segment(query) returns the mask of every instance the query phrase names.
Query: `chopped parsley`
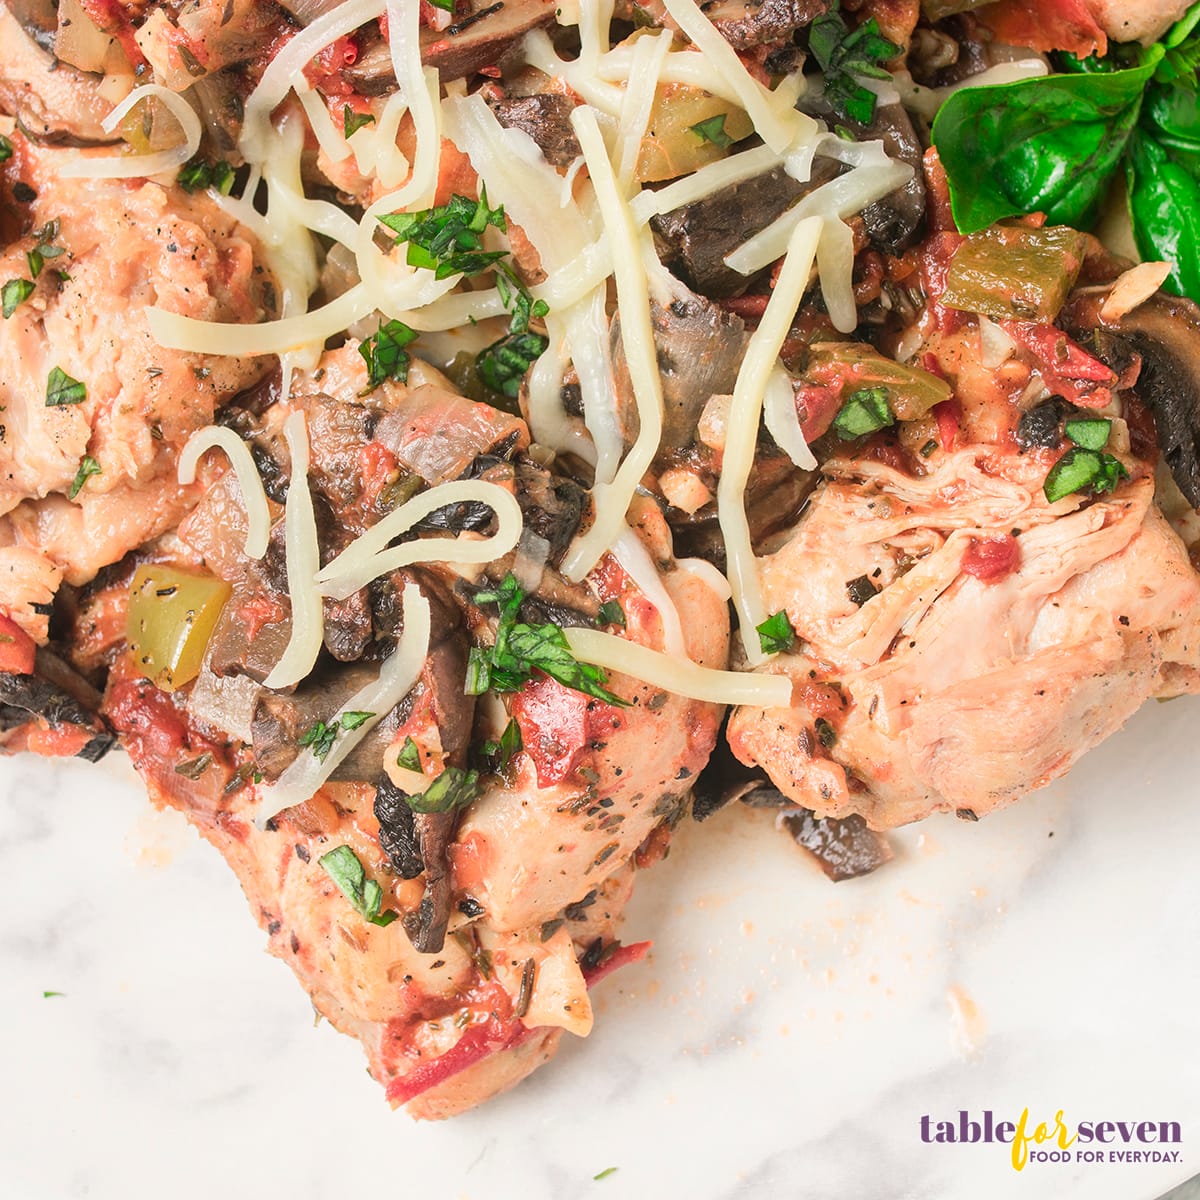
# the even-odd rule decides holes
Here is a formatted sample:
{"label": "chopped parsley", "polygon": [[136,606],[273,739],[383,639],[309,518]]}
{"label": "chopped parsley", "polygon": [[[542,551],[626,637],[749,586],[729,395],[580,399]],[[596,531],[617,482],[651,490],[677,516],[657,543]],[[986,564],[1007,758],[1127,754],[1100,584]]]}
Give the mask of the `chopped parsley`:
{"label": "chopped parsley", "polygon": [[849,441],[894,424],[895,420],[889,405],[887,388],[876,387],[857,390],[847,398],[834,420],[833,425],[840,439]]}
{"label": "chopped parsley", "polygon": [[60,367],[54,366],[48,374],[45,406],[54,407],[79,404],[87,398],[87,390],[85,384],[69,376]]}
{"label": "chopped parsley", "polygon": [[381,911],[383,892],[379,884],[373,879],[368,879],[364,867],[353,850],[348,845],[341,845],[320,857],[317,862],[328,874],[356,911],[369,922],[378,926],[387,926],[399,915],[392,910]]}
{"label": "chopped parsley", "polygon": [[725,124],[728,114],[720,113],[689,127],[689,131],[696,135],[703,142],[710,143],[722,149],[733,144],[733,138],[725,131]]}
{"label": "chopped parsley", "polygon": [[832,724],[824,718],[817,718],[814,723],[814,728],[819,742],[826,749],[832,748],[837,742],[837,734]]}
{"label": "chopped parsley", "polygon": [[19,305],[29,298],[35,289],[35,283],[23,278],[15,278],[6,282],[0,290],[0,302],[3,318],[8,319],[13,315]]}
{"label": "chopped parsley", "polygon": [[445,812],[465,807],[473,801],[479,792],[478,784],[479,774],[478,770],[466,770],[452,766],[445,769],[423,793],[406,796],[406,803],[414,812],[424,814]]}
{"label": "chopped parsley", "polygon": [[355,133],[366,125],[374,124],[376,119],[372,113],[358,113],[347,103],[343,108],[343,123],[344,135],[347,140]]}
{"label": "chopped parsley", "polygon": [[10,159],[14,154],[12,143],[7,137],[0,135],[0,163],[4,162]]}
{"label": "chopped parsley", "polygon": [[594,1181],[600,1181],[614,1174],[619,1169],[614,1166],[603,1169],[593,1177]]}
{"label": "chopped parsley", "polygon": [[779,610],[756,627],[762,651],[766,654],[783,653],[788,652],[793,648],[795,641],[795,632],[785,610]]}
{"label": "chopped parsley", "polygon": [[393,319],[381,325],[375,334],[369,336],[360,343],[359,352],[366,364],[368,373],[368,392],[386,381],[406,382],[411,359],[405,348],[417,338],[417,333],[401,321]]}
{"label": "chopped parsley", "polygon": [[817,18],[809,28],[809,48],[824,73],[824,93],[836,113],[864,125],[873,121],[877,98],[875,93],[862,84],[859,77],[889,79],[888,72],[878,65],[898,55],[900,48],[882,36],[876,19],[872,17],[851,31],[836,5],[833,10]]}
{"label": "chopped parsley", "polygon": [[370,712],[348,711],[330,723],[317,721],[305,731],[297,741],[297,746],[309,748],[317,759],[323,762],[331,751],[340,732],[356,729],[376,715]]}
{"label": "chopped parsley", "polygon": [[544,300],[534,300],[528,290],[507,264],[499,264],[496,283],[502,301],[511,313],[508,333],[481,351],[476,358],[476,368],[483,382],[491,389],[513,399],[518,396],[525,373],[547,347],[549,339],[529,329],[531,319],[544,317],[550,309]]}
{"label": "chopped parsley", "polygon": [[1084,492],[1099,495],[1114,491],[1121,480],[1130,476],[1122,462],[1112,455],[1082,446],[1075,446],[1068,450],[1053,466],[1044,481],[1043,490],[1048,503],[1054,503],[1072,494]]}
{"label": "chopped parsley", "polygon": [[553,624],[532,625],[518,621],[519,611],[526,594],[516,577],[510,573],[495,590],[477,592],[474,601],[477,605],[496,604],[499,610],[495,645],[472,648],[469,656],[465,692],[476,696],[490,689],[499,692],[517,692],[537,669],[566,686],[612,704],[623,705],[629,703],[602,687],[607,677],[602,668],[575,660],[561,628]]}
{"label": "chopped parsley", "polygon": [[483,251],[482,237],[489,225],[505,232],[506,222],[502,206],[494,210],[489,208],[485,192],[483,188],[478,200],[456,194],[444,205],[416,213],[395,213],[382,215],[377,219],[396,235],[395,243],[408,243],[407,258],[409,265],[434,270],[436,279],[443,279],[455,274],[474,276],[489,268],[505,256],[506,251]]}
{"label": "chopped parsley", "polygon": [[55,244],[60,228],[60,220],[54,219],[46,223],[35,235],[37,242],[34,249],[26,253],[26,260],[31,275],[35,281],[40,275],[45,265],[45,260],[58,257],[66,253],[65,248]]}
{"label": "chopped parsley", "polygon": [[95,458],[91,456],[84,456],[80,463],[78,470],[67,492],[68,499],[74,500],[88,479],[95,475],[102,473],[102,468]]}
{"label": "chopped parsley", "polygon": [[230,194],[235,180],[235,171],[231,164],[223,160],[211,164],[199,158],[194,158],[184,165],[178,173],[177,182],[185,191],[190,193],[212,187],[225,196]]}
{"label": "chopped parsley", "polygon": [[600,605],[597,624],[602,625],[616,625],[624,628],[626,624],[626,618],[621,604],[615,600],[609,600]]}
{"label": "chopped parsley", "polygon": [[[44,998],[64,998],[66,994],[58,991],[46,990],[42,992]],[[1,142],[4,139],[0,139]]]}
{"label": "chopped parsley", "polygon": [[397,757],[397,765],[404,769],[416,772],[422,772],[422,766],[419,748],[412,737],[408,736],[403,747]]}

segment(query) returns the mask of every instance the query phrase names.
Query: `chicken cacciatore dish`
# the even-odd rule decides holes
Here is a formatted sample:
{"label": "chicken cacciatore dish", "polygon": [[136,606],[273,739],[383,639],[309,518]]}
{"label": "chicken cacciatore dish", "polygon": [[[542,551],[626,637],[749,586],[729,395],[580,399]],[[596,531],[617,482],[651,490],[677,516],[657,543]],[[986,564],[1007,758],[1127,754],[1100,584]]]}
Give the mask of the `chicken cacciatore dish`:
{"label": "chicken cacciatore dish", "polygon": [[884,831],[939,812],[974,822],[1060,776],[1150,699],[1200,691],[1200,200],[1200,5],[1064,0],[294,0],[5,0],[0,17],[0,746],[6,754],[129,758],[156,804],[180,810],[233,868],[269,941],[331,1023],[360,1040],[388,1101],[424,1118],[451,1116],[516,1083],[594,1022],[589,988],[648,951],[618,927],[637,873],[666,855],[674,828],[732,803],[767,809],[834,881],[880,868],[891,855]]}

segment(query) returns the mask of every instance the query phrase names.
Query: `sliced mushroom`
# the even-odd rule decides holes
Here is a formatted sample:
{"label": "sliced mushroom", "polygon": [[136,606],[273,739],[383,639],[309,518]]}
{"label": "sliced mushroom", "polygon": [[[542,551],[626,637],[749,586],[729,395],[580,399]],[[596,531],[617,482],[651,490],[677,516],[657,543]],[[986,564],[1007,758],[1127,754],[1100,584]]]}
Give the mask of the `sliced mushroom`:
{"label": "sliced mushroom", "polygon": [[[664,402],[664,424],[661,445],[668,450],[689,446],[696,440],[696,426],[702,408],[711,396],[731,394],[748,340],[743,319],[700,296],[684,292],[665,308],[652,300],[651,313]],[[627,442],[632,443],[639,429],[626,360],[621,346],[619,316],[612,321],[611,332],[616,391],[620,401],[620,414]]]}
{"label": "sliced mushroom", "polygon": [[570,114],[575,106],[568,97],[557,93],[539,93],[526,96],[505,97],[488,101],[501,126],[522,130],[538,145],[547,161],[554,167],[567,167],[579,157],[581,149],[570,121]]}
{"label": "sliced mushroom", "polygon": [[8,739],[6,735],[32,722],[45,723],[54,731],[78,731],[87,738],[75,755],[92,762],[99,760],[112,746],[114,738],[98,714],[102,698],[97,690],[48,649],[38,647],[33,674],[0,673],[0,746]]}
{"label": "sliced mushroom", "polygon": [[923,226],[926,206],[926,191],[923,172],[923,148],[907,111],[900,103],[888,105],[877,105],[872,123],[855,128],[862,140],[882,139],[890,157],[908,163],[914,170],[909,182],[868,206],[861,214],[872,243],[880,250],[889,254],[900,254],[914,243]]}
{"label": "sliced mushroom", "polygon": [[659,254],[665,264],[689,287],[704,296],[722,298],[743,295],[754,279],[725,266],[724,257],[775,220],[803,195],[835,177],[842,170],[841,165],[824,158],[815,160],[810,181],[800,183],[780,168],[731,185],[703,199],[652,218],[651,224]]}
{"label": "sliced mushroom", "polygon": [[1194,302],[1160,292],[1115,321],[1105,322],[1100,314],[1105,292],[1090,288],[1072,299],[1059,320],[1073,337],[1094,349],[1111,366],[1120,371],[1122,343],[1142,357],[1141,368],[1132,390],[1153,412],[1160,449],[1180,490],[1192,506],[1200,510],[1200,310]]}

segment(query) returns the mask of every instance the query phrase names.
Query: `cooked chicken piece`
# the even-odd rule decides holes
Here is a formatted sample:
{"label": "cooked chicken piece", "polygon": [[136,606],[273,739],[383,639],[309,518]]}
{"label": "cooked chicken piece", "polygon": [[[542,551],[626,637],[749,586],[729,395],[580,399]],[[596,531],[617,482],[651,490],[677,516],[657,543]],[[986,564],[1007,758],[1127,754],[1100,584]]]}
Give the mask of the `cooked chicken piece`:
{"label": "cooked chicken piece", "polygon": [[1195,688],[1200,658],[1200,580],[1181,541],[1155,507],[1153,478],[1144,473],[1112,496],[1085,503],[1076,495],[1050,507],[1041,493],[1045,462],[976,445],[944,455],[922,479],[868,458],[833,460],[801,523],[763,565],[764,600],[771,611],[785,608],[803,646],[803,656],[780,658],[772,668],[789,674],[798,684],[791,709],[741,709],[730,719],[729,741],[741,761],[761,764],[787,796],[824,814],[862,813],[877,829],[902,824],[936,811],[967,810],[976,817],[1050,781],[1117,728],[1149,697]]}
{"label": "cooked chicken piece", "polygon": [[[617,947],[612,930],[630,893],[634,865],[659,854],[716,739],[721,709],[612,674],[605,685],[629,703],[623,706],[574,690],[537,671],[509,692],[467,695],[468,654],[495,639],[496,604],[477,595],[507,578],[512,555],[467,580],[434,562],[378,579],[365,593],[365,640],[354,663],[323,656],[312,676],[295,689],[271,692],[260,683],[290,618],[276,539],[260,564],[218,547],[224,532],[210,520],[188,519],[182,536],[234,589],[197,682],[169,696],[135,675],[128,655],[111,671],[104,711],[158,802],[181,809],[230,861],[276,952],[292,965],[322,1015],[361,1040],[390,1100],[423,1117],[449,1116],[514,1083],[551,1056],[563,1029],[585,1037],[593,1022],[588,983],[635,952]],[[621,603],[628,640],[662,650],[666,636],[660,612],[610,556],[580,585],[569,584],[555,570],[583,513],[573,483],[555,480],[524,456],[529,434],[521,420],[447,392],[435,372],[414,366],[408,382],[367,389],[364,365],[353,343],[325,355],[316,372],[298,374],[290,403],[305,411],[313,448],[309,480],[315,506],[333,517],[321,539],[371,526],[404,492],[465,474],[513,490],[547,557],[520,603],[521,622],[593,623],[602,600]],[[433,631],[423,672],[408,696],[381,720],[311,800],[281,812],[262,833],[251,822],[260,797],[255,772],[269,785],[297,758],[313,753],[306,738],[377,674],[398,632],[398,591],[414,582],[431,606]],[[640,524],[697,662],[723,667],[728,653],[727,606],[696,576],[673,568],[665,526],[653,505]],[[250,441],[270,491],[291,473],[278,433],[282,405],[258,406],[252,392],[226,418]],[[380,927],[359,915],[318,860],[347,846],[399,919]],[[447,769],[479,770],[478,793],[462,807],[424,813],[407,802]],[[421,531],[435,536],[488,527],[489,511],[469,503],[430,514]],[[113,594],[97,589],[78,625],[111,629]],[[521,745],[500,766],[483,757],[483,745],[499,738],[512,721]],[[232,522],[224,540],[242,536]]]}
{"label": "cooked chicken piece", "polygon": [[[254,322],[275,312],[274,284],[260,264],[253,239],[203,195],[191,195],[150,182],[61,179],[56,170],[68,151],[39,149],[16,133],[13,157],[0,168],[0,194],[6,207],[0,280],[25,280],[33,288],[0,327],[0,576],[0,603],[38,640],[46,638],[46,617],[31,606],[45,604],[61,580],[82,585],[102,567],[178,522],[203,491],[175,484],[175,465],[183,443],[231,396],[263,376],[271,360],[206,356],[163,350],[152,338],[142,309],[151,303],[187,316],[214,321]],[[29,254],[42,258],[40,273],[33,280]]]}
{"label": "cooked chicken piece", "polygon": [[1139,41],[1147,45],[1157,40],[1177,21],[1183,16],[1190,6],[1189,0],[1140,0],[1134,5],[1125,0],[1087,0],[1087,5],[1097,22],[1114,41],[1123,42]]}

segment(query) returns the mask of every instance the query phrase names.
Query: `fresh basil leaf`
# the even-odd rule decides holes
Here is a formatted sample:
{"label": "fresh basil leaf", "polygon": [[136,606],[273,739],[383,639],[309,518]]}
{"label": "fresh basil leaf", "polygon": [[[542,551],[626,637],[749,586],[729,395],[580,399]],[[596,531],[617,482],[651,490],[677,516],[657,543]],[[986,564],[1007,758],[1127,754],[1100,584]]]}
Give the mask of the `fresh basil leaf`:
{"label": "fresh basil leaf", "polygon": [[766,654],[783,653],[791,651],[795,642],[795,632],[785,610],[780,610],[756,626],[762,651]]}
{"label": "fresh basil leaf", "polygon": [[1043,490],[1048,503],[1054,503],[1072,494],[1088,491],[1097,495],[1113,491],[1121,480],[1128,477],[1128,472],[1120,460],[1111,455],[1080,447],[1072,447],[1053,465],[1044,482]]}
{"label": "fresh basil leaf", "polygon": [[530,367],[545,351],[549,343],[545,336],[531,331],[517,333],[510,333],[488,346],[476,356],[476,370],[487,387],[512,399],[517,398],[526,373]]}
{"label": "fresh basil leaf", "polygon": [[933,124],[932,137],[949,180],[953,216],[961,232],[974,233],[1003,218],[1038,211],[1045,213],[1048,223],[1087,228],[1094,218],[1139,117],[1143,94],[1163,53],[1160,45],[1146,51],[1141,66],[1104,74],[1053,75],[1006,85],[964,88],[947,98]]}
{"label": "fresh basil leaf", "polygon": [[887,78],[887,73],[878,65],[899,54],[900,48],[881,35],[877,20],[873,17],[851,30],[835,5],[834,10],[817,17],[809,27],[809,50],[824,72],[824,87],[826,99],[840,116],[868,125],[873,119],[877,98],[874,92],[862,85],[857,77]]}
{"label": "fresh basil leaf", "polygon": [[0,163],[7,161],[13,156],[14,151],[11,141],[6,137],[0,134]]}
{"label": "fresh basil leaf", "polygon": [[369,336],[360,343],[359,352],[367,365],[369,392],[386,381],[406,382],[411,358],[404,348],[417,338],[417,333],[401,321],[393,319],[381,325],[375,334]]}
{"label": "fresh basil leaf", "polygon": [[1100,451],[1107,445],[1111,431],[1112,421],[1105,418],[1079,418],[1066,421],[1064,431],[1067,437],[1077,445],[1090,450]]}
{"label": "fresh basil leaf", "polygon": [[45,406],[53,407],[79,404],[86,400],[87,392],[85,384],[69,376],[60,367],[54,366],[48,374]]}
{"label": "fresh basil leaf", "polygon": [[102,473],[102,468],[95,458],[85,455],[82,459],[76,474],[67,492],[68,499],[74,500],[88,479],[93,476]]}
{"label": "fresh basil leaf", "polygon": [[689,127],[689,131],[696,135],[703,142],[710,143],[720,148],[726,148],[733,144],[733,139],[725,130],[725,124],[728,114],[720,113]]}
{"label": "fresh basil leaf", "polygon": [[359,728],[368,720],[376,716],[374,712],[358,711],[351,711],[343,712],[340,718],[340,726],[342,730],[349,731]]}
{"label": "fresh basil leaf", "polygon": [[834,419],[833,426],[841,440],[850,440],[870,434],[895,423],[895,419],[888,402],[888,393],[885,387],[859,389],[848,397]]}
{"label": "fresh basil leaf", "polygon": [[318,760],[323,762],[332,749],[337,736],[338,728],[337,723],[329,724],[322,721],[315,721],[297,740],[297,746],[311,749],[312,753]]}
{"label": "fresh basil leaf", "polygon": [[1200,300],[1200,183],[1197,176],[1145,131],[1139,130],[1131,141],[1126,171],[1129,206],[1135,241],[1144,260],[1169,262],[1173,269],[1163,285],[1166,290]]}
{"label": "fresh basil leaf", "polygon": [[621,604],[614,599],[600,604],[597,624],[602,625],[616,625],[624,628],[626,624],[626,618]]}
{"label": "fresh basil leaf", "polygon": [[372,924],[385,927],[397,918],[397,913],[390,910],[381,913],[382,889],[375,880],[367,878],[365,870],[354,851],[348,845],[341,845],[321,856],[318,861],[356,911]]}
{"label": "fresh basil leaf", "polygon": [[602,668],[576,660],[562,631],[558,626],[551,624],[533,626],[518,623],[511,630],[508,642],[508,651],[512,657],[531,668],[540,670],[564,685],[612,704],[621,705],[627,703],[603,687],[606,675]]}
{"label": "fresh basil leaf", "polygon": [[19,305],[28,299],[35,289],[35,283],[22,278],[15,278],[6,282],[0,290],[0,302],[3,318],[7,320],[13,315]]}
{"label": "fresh basil leaf", "polygon": [[376,119],[372,113],[356,113],[350,105],[346,104],[343,108],[343,118],[344,136],[347,140],[355,133],[366,125],[374,124]]}
{"label": "fresh basil leaf", "polygon": [[439,280],[460,273],[469,276],[479,274],[505,257],[506,251],[482,251],[482,233],[490,225],[504,232],[507,227],[503,207],[492,210],[487,203],[486,190],[482,190],[478,200],[456,194],[444,205],[417,213],[382,214],[377,219],[395,234],[396,243],[408,242],[407,260],[410,265],[433,270]]}
{"label": "fresh basil leaf", "polygon": [[416,772],[422,772],[422,766],[419,748],[412,737],[408,736],[402,748],[397,757],[397,763],[399,767]]}
{"label": "fresh basil leaf", "polygon": [[441,813],[468,806],[480,792],[478,786],[479,772],[474,770],[465,770],[455,767],[447,767],[422,794],[406,796],[407,805],[416,813]]}

